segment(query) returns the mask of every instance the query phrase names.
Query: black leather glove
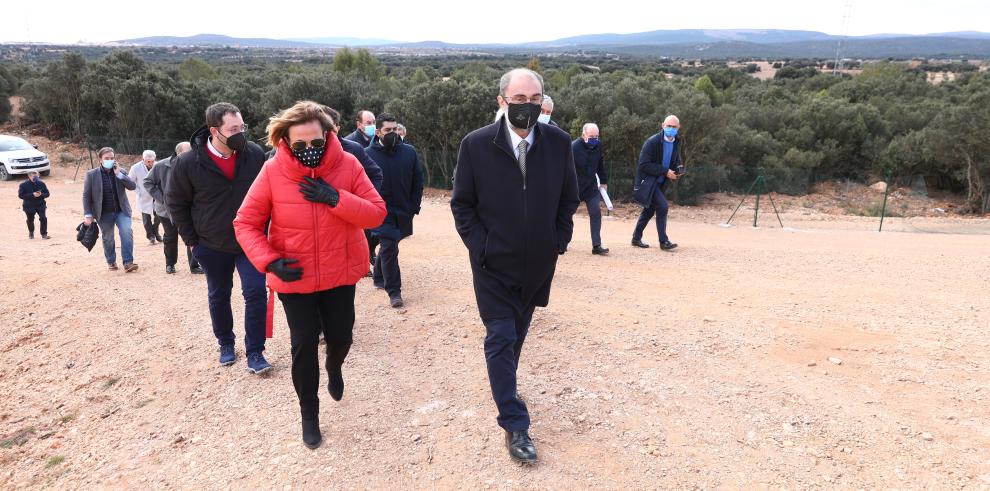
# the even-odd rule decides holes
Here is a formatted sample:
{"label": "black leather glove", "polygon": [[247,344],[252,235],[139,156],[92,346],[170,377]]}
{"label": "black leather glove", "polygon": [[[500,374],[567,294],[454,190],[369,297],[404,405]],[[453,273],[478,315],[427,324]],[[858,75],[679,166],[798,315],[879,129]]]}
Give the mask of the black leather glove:
{"label": "black leather glove", "polygon": [[298,263],[299,260],[283,258],[271,262],[266,269],[274,274],[283,281],[290,282],[300,280],[303,274],[303,268],[297,268],[289,267],[290,264]]}
{"label": "black leather glove", "polygon": [[306,176],[304,178],[305,182],[300,185],[300,192],[304,195],[305,199],[314,202],[327,204],[331,207],[335,207],[339,201],[339,192],[333,187],[320,178],[316,179]]}

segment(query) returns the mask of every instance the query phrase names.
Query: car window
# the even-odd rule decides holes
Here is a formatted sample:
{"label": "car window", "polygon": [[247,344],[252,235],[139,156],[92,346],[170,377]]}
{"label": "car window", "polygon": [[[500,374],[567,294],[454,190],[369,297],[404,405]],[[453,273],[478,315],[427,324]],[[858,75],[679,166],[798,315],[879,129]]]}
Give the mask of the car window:
{"label": "car window", "polygon": [[4,139],[0,140],[0,152],[12,151],[21,150],[29,150],[35,148],[24,140],[19,138],[13,138],[11,139]]}

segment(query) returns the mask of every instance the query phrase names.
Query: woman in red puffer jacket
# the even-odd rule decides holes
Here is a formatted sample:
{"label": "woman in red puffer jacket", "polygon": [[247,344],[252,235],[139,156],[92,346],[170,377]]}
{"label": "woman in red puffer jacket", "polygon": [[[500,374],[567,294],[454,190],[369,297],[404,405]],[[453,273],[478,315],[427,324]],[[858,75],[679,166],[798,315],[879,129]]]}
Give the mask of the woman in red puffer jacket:
{"label": "woman in red puffer jacket", "polygon": [[[265,164],[241,205],[233,224],[237,239],[253,266],[266,273],[269,288],[275,291],[283,304],[290,331],[292,358],[292,379],[300,404],[304,443],[310,448],[318,447],[322,439],[319,427],[319,387],[318,344],[321,331],[327,342],[328,391],[335,400],[341,400],[344,386],[341,368],[351,345],[354,320],[355,284],[368,273],[367,244],[363,230],[378,227],[386,216],[386,204],[374,188],[357,159],[343,150],[336,136],[337,129],[322,105],[303,100],[271,119],[267,128],[269,144],[277,150],[275,156]],[[269,317],[274,306],[269,302]]]}

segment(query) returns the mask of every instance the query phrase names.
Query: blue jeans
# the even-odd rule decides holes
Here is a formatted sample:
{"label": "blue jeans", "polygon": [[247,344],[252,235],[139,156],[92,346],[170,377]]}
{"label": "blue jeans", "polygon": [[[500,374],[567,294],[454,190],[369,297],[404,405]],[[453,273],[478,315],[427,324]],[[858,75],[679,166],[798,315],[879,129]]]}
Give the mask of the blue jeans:
{"label": "blue jeans", "polygon": [[235,340],[231,302],[233,283],[233,275],[235,268],[240,276],[242,292],[245,303],[245,353],[262,352],[265,347],[267,301],[265,285],[265,274],[260,272],[250,263],[245,254],[232,254],[211,249],[200,245],[195,245],[192,252],[205,274],[207,282],[209,307],[213,330],[220,346],[233,345]]}
{"label": "blue jeans", "polygon": [[667,201],[663,193],[658,186],[655,190],[651,204],[643,209],[638,219],[633,235],[633,240],[641,240],[646,226],[651,218],[656,214],[656,225],[660,242],[668,242],[669,240],[666,231],[669,206]]}
{"label": "blue jeans", "polygon": [[133,262],[133,242],[132,219],[130,215],[120,212],[115,213],[103,213],[97,223],[100,229],[105,257],[108,264],[114,264],[116,261],[116,248],[114,236],[114,225],[118,229],[121,240],[121,254],[125,265],[129,264]]}
{"label": "blue jeans", "polygon": [[535,308],[530,306],[519,318],[483,319],[487,333],[484,344],[488,375],[493,398],[498,409],[497,424],[507,431],[518,431],[528,429],[530,422],[528,410],[524,402],[517,397],[517,381],[516,374],[521,352]]}

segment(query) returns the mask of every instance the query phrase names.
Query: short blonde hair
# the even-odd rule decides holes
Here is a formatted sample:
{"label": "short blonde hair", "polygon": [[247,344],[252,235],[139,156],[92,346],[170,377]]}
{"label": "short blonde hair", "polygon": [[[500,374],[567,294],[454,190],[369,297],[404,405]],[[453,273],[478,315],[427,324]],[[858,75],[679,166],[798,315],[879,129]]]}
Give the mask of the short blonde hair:
{"label": "short blonde hair", "polygon": [[330,115],[321,104],[311,101],[298,101],[291,107],[281,112],[270,119],[266,129],[268,137],[268,144],[273,148],[277,148],[280,141],[286,138],[290,127],[315,121],[319,122],[325,131],[337,132],[337,128]]}

